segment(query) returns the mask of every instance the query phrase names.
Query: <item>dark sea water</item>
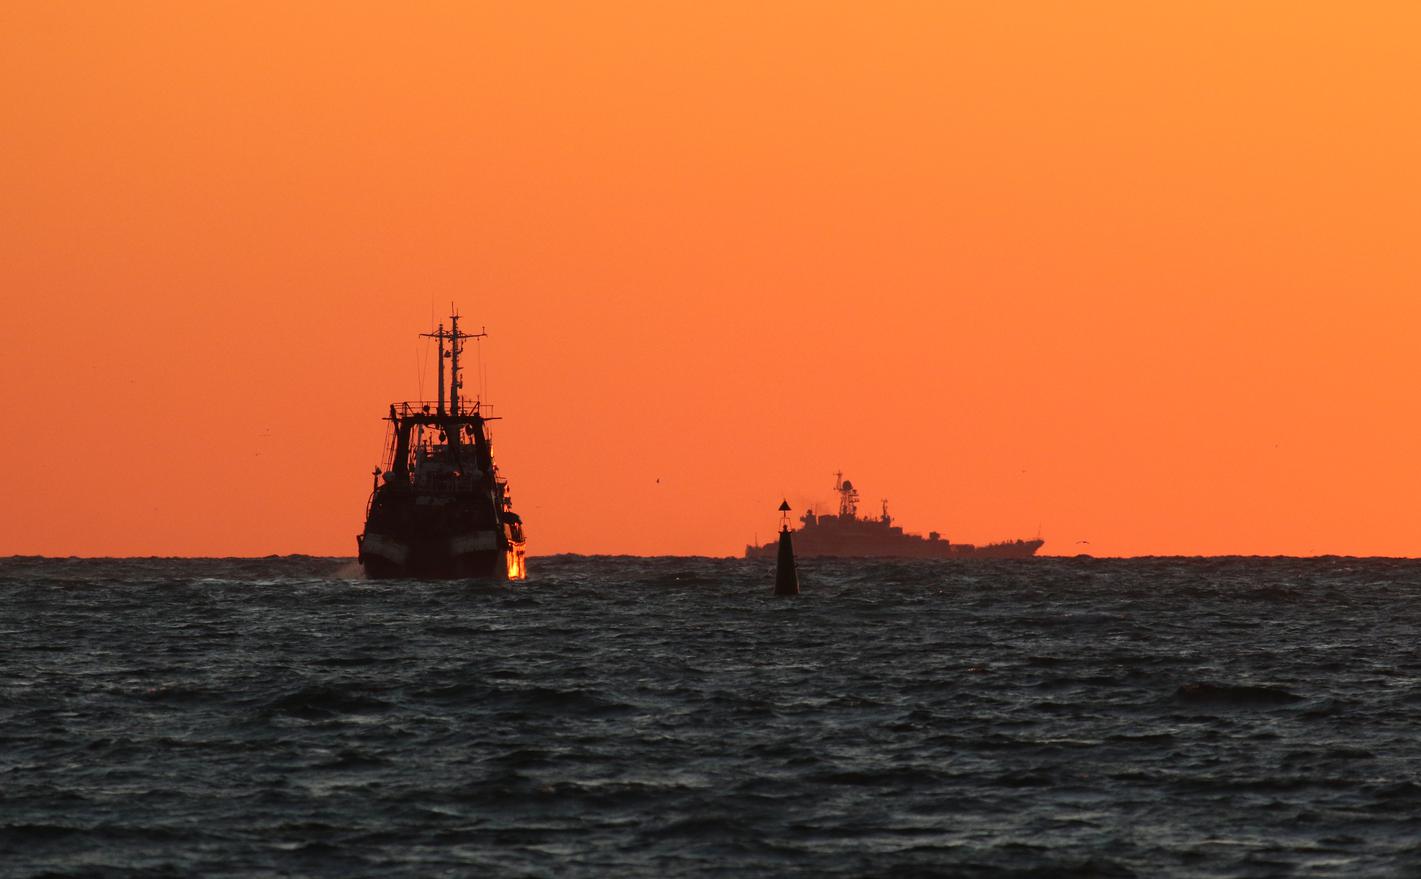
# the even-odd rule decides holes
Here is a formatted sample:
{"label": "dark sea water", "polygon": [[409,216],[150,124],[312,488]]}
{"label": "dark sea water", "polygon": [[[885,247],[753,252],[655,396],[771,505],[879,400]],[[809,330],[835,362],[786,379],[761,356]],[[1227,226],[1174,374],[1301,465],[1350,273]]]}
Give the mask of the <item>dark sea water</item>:
{"label": "dark sea water", "polygon": [[529,582],[515,586],[360,581],[349,561],[306,558],[251,560],[0,560],[0,876],[65,876],[1364,876],[1421,874],[1421,562],[1347,559],[1041,560],[1022,562],[803,563],[803,596],[773,599],[770,564],[734,559],[535,558]]}

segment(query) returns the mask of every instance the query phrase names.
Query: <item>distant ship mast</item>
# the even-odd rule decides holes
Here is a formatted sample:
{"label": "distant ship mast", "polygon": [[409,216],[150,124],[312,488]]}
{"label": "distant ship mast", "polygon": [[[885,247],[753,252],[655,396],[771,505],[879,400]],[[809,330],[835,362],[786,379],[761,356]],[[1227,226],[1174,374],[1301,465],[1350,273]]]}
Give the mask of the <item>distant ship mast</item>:
{"label": "distant ship mast", "polygon": [[836,476],[836,483],[834,489],[839,495],[839,516],[843,518],[857,518],[857,505],[859,498],[859,494],[850,481],[844,480],[842,471],[837,471]]}

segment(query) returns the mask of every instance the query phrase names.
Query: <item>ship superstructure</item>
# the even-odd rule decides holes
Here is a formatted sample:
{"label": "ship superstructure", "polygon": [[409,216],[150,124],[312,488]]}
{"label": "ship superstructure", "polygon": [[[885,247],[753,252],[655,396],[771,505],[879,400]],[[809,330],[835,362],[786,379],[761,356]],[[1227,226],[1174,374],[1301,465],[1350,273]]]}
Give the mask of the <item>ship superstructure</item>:
{"label": "ship superstructure", "polygon": [[[895,525],[884,499],[878,518],[859,517],[858,511],[860,496],[854,485],[840,473],[836,474],[834,489],[838,497],[838,514],[817,514],[812,507],[799,519],[803,526],[792,534],[795,550],[798,557],[891,558],[1025,558],[1033,556],[1044,543],[1041,539],[1007,541],[982,545],[952,543],[937,532],[930,532],[926,537],[905,533],[902,527]],[[746,558],[774,558],[778,547],[775,542],[759,546],[746,546]]]}
{"label": "ship superstructure", "polygon": [[[466,333],[459,329],[459,314],[452,313],[448,331],[442,322],[434,333],[423,334],[438,341],[438,400],[391,403],[386,451],[382,465],[374,471],[375,483],[369,502],[363,533],[358,536],[359,562],[371,578],[490,578],[520,580],[526,576],[526,543],[521,519],[513,510],[507,480],[501,477],[493,458],[491,432],[483,401],[476,397],[471,403],[460,393],[463,386],[460,358],[466,341],[485,338],[486,332]],[[446,404],[446,359],[448,366],[448,399]]]}

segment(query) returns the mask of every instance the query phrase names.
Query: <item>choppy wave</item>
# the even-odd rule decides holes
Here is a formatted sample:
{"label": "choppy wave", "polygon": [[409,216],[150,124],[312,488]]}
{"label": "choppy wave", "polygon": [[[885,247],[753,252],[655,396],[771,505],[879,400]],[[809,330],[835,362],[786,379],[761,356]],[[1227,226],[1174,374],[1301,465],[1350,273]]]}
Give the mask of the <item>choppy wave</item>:
{"label": "choppy wave", "polygon": [[259,559],[0,560],[0,876],[430,876],[913,876],[1401,875],[1421,871],[1421,739],[1420,562],[1364,559],[1039,559],[1026,562],[803,562],[801,597],[775,600],[767,563],[727,559],[564,557],[536,559],[526,585],[360,581],[348,560],[300,557]]}

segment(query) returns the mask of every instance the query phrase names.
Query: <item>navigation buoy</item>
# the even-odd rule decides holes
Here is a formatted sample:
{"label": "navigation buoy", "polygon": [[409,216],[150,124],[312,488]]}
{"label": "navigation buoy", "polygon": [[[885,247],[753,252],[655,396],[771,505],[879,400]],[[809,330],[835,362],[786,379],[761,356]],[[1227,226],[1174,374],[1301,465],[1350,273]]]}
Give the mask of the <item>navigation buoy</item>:
{"label": "navigation buoy", "polygon": [[796,569],[788,514],[791,508],[785,499],[778,509],[782,514],[782,526],[780,530],[775,582],[775,595],[796,595],[800,592]]}

